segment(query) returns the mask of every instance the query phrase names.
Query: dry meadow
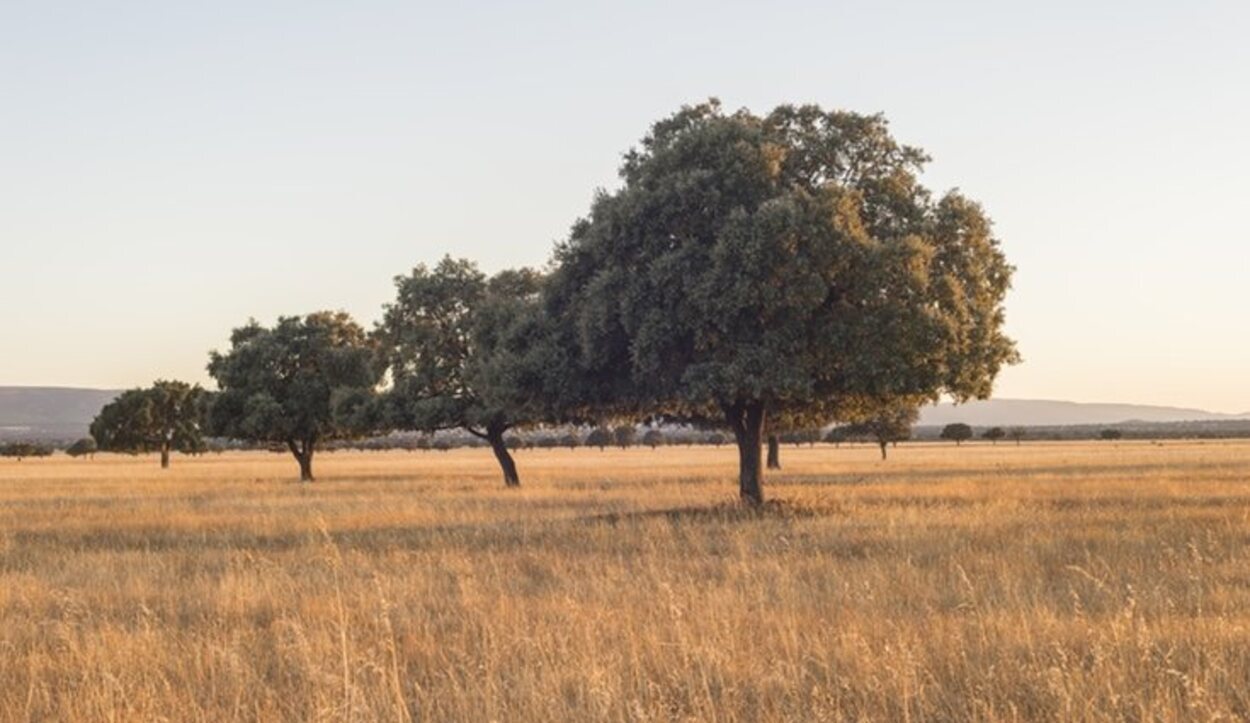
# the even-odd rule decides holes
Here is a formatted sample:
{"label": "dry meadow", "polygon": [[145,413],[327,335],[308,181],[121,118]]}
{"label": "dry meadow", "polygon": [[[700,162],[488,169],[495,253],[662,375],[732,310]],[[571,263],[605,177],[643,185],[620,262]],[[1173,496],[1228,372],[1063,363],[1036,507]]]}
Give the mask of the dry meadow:
{"label": "dry meadow", "polygon": [[1250,442],[903,445],[883,464],[872,447],[783,448],[784,470],[768,477],[769,508],[751,513],[734,505],[736,454],[731,448],[521,451],[522,490],[504,490],[489,451],[321,454],[318,482],[299,486],[290,456],[243,452],[175,461],[163,474],[152,457],[0,461],[0,721],[144,720],[428,721],[1209,720],[1250,718]]}

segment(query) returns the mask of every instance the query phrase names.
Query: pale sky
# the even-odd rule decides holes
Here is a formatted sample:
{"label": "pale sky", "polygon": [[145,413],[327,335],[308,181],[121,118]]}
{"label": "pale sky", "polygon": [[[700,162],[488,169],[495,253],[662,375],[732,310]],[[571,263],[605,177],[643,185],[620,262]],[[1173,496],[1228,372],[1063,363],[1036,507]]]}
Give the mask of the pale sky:
{"label": "pale sky", "polygon": [[588,207],[595,187],[614,187],[619,159],[655,119],[710,96],[763,113],[784,101],[887,114],[898,140],[923,147],[935,158],[924,180],[937,191],[956,186],[984,203],[1018,273],[1007,304],[1010,329],[1026,361],[1001,376],[996,396],[1184,405],[1231,412],[1250,411],[1250,337],[1244,321],[1250,278],[1250,241],[1242,221],[1250,194],[1250,3],[1229,1],[889,2],[506,2],[139,2],[0,0],[0,310],[0,385],[134,386],[167,377],[206,382],[207,351],[223,347],[233,325],[324,308],[346,309],[369,327],[392,294],[391,277],[448,253],[477,259],[487,270],[545,262],[553,244]]}

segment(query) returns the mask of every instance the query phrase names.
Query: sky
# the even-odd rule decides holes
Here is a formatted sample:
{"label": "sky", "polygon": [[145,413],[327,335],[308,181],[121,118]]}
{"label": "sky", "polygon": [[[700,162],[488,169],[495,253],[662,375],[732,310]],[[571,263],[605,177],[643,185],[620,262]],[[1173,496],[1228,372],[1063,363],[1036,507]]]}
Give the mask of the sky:
{"label": "sky", "polygon": [[438,2],[0,0],[0,310],[0,385],[130,387],[169,377],[206,383],[207,352],[225,347],[232,326],[325,308],[345,309],[369,327],[393,294],[392,277],[448,254],[475,259],[487,270],[546,263],[553,245],[587,209],[596,188],[614,188],[621,156],[662,116],[709,97],[762,113],[786,101],[885,114],[898,140],[923,147],[933,158],[923,181],[938,192],[955,186],[984,204],[1017,274],[1007,302],[1008,327],[1025,361],[1000,375],[995,396],[1180,405],[1230,412],[1250,412],[1250,337],[1244,324],[1250,264],[1244,213],[1250,194],[1250,3],[1229,1],[877,2]]}

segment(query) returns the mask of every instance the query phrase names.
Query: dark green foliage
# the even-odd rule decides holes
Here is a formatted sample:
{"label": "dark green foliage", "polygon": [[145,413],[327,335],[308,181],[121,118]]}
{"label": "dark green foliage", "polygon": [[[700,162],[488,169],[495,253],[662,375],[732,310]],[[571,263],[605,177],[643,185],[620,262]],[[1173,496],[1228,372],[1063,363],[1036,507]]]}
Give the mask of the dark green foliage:
{"label": "dark green foliage", "polygon": [[586,446],[598,447],[601,451],[613,441],[613,436],[611,431],[604,427],[598,427],[590,432],[586,437],[585,442]]}
{"label": "dark green foliage", "polygon": [[125,392],[104,407],[92,422],[90,432],[100,450],[136,454],[156,451],[160,453],[161,468],[169,467],[171,452],[196,453],[203,451],[205,443],[203,436],[208,395],[201,387],[183,382],[162,380],[154,383],[152,387],[133,389]]}
{"label": "dark green foliage", "polygon": [[85,456],[93,456],[98,448],[96,441],[92,438],[88,437],[77,440],[66,448],[66,454],[75,458]]}
{"label": "dark green foliage", "polygon": [[519,485],[519,478],[503,437],[508,430],[540,421],[548,415],[548,375],[560,365],[550,359],[538,298],[543,278],[531,270],[504,271],[488,279],[473,262],[446,257],[432,269],[420,264],[409,275],[395,278],[397,295],[374,332],[382,362],[390,375],[392,386],[385,396],[386,419],[395,427],[432,432],[460,428],[490,443],[499,461],[508,487]]}
{"label": "dark green foliage", "polygon": [[728,424],[739,446],[740,493],[745,502],[762,502],[760,446],[766,420],[787,415],[832,419],[831,409],[848,395],[936,397],[943,392],[958,400],[987,396],[998,369],[1016,359],[1013,343],[1002,333],[1003,303],[1011,273],[979,205],[954,192],[935,198],[917,180],[926,155],[892,140],[882,117],[824,111],[814,106],[782,106],[763,118],[743,111],[726,115],[715,101],[685,109],[655,124],[643,143],[624,157],[621,190],[601,194],[557,251],[548,305],[576,359],[577,404],[600,413],[641,412]]}
{"label": "dark green foliage", "polygon": [[912,427],[919,418],[919,407],[922,400],[908,397],[895,397],[886,399],[861,398],[850,404],[843,414],[844,419],[851,423],[841,431],[844,437],[861,436],[870,438],[878,445],[883,460],[887,458],[887,449],[889,445],[910,438]]}
{"label": "dark green foliage", "polygon": [[221,389],[210,408],[210,425],[216,435],[257,443],[285,446],[299,461],[302,481],[312,481],[312,457],[318,446],[335,440],[362,436],[367,432],[352,419],[361,416],[347,407],[358,407],[379,381],[371,345],[363,329],[344,312],[318,312],[302,317],[281,317],[271,329],[252,322],[233,331],[229,352],[212,352],[208,370]]}
{"label": "dark green foliage", "polygon": [[615,444],[622,449],[626,449],[634,444],[637,435],[634,425],[619,425],[613,431],[613,436]]}
{"label": "dark green foliage", "polygon": [[962,423],[953,423],[945,426],[940,435],[940,439],[955,441],[957,446],[973,437],[973,430],[969,425]]}
{"label": "dark green foliage", "polygon": [[982,435],[983,438],[990,441],[995,444],[1000,440],[1005,438],[1007,436],[1007,432],[1002,427],[991,427],[985,431]]}
{"label": "dark green foliage", "polygon": [[650,429],[642,436],[642,443],[647,446],[653,449],[666,443],[664,434],[660,431],[655,429]]}
{"label": "dark green foliage", "polygon": [[1099,434],[1099,439],[1104,440],[1117,440],[1122,439],[1123,433],[1120,429],[1102,429]]}
{"label": "dark green foliage", "polygon": [[824,437],[824,441],[839,446],[840,444],[849,440],[856,435],[857,430],[850,425],[834,426]]}
{"label": "dark green foliage", "polygon": [[0,445],[0,457],[5,457],[16,458],[19,462],[26,458],[34,458],[51,456],[55,450],[50,446],[45,444],[30,442],[13,442]]}

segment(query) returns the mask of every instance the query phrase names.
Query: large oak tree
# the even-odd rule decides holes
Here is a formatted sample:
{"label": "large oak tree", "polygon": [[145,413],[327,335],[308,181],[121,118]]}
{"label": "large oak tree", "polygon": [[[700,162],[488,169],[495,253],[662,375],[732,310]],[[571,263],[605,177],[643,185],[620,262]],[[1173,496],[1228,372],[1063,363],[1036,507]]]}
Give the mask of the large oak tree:
{"label": "large oak tree", "polygon": [[916,178],[927,158],[921,150],[895,142],[882,117],[786,105],[762,117],[745,111],[726,114],[715,100],[663,118],[623,161],[619,190],[601,193],[557,250],[548,306],[562,321],[577,351],[585,405],[616,411],[634,409],[695,417],[717,415],[733,430],[739,449],[739,489],[743,501],[762,503],[761,434],[771,413],[803,414],[857,394],[935,398],[944,392],[958,400],[987,396],[999,368],[1015,359],[1013,343],[1003,334],[1003,302],[1012,274],[980,206],[954,191],[935,197]]}
{"label": "large oak tree", "polygon": [[103,407],[90,426],[90,433],[98,448],[102,450],[135,454],[156,451],[160,453],[161,468],[169,468],[171,451],[196,452],[204,450],[203,429],[207,393],[199,386],[177,381],[161,381],[154,382],[153,387],[128,390]]}
{"label": "large oak tree", "polygon": [[246,441],[284,444],[299,462],[301,482],[314,480],[312,462],[316,448],[327,441],[357,436],[364,430],[345,422],[339,407],[371,393],[380,376],[375,367],[372,347],[365,331],[344,312],[316,312],[303,317],[281,317],[271,329],[254,321],[233,331],[227,353],[212,352],[207,370],[220,387],[210,411],[211,427],[216,434]]}

